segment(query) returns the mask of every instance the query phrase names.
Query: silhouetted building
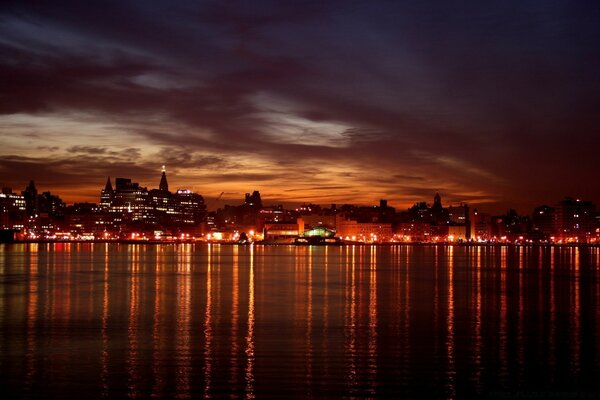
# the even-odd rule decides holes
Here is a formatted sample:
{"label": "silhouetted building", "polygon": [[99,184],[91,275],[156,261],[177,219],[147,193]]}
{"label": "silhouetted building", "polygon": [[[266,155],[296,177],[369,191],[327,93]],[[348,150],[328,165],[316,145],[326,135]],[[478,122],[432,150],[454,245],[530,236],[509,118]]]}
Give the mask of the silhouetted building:
{"label": "silhouetted building", "polygon": [[480,212],[476,209],[474,209],[471,219],[471,238],[475,240],[482,240],[484,241],[492,239],[492,218],[490,214]]}
{"label": "silhouetted building", "polygon": [[578,238],[577,241],[582,241],[586,236],[590,236],[595,230],[595,224],[596,208],[595,204],[590,201],[584,201],[568,197],[559,202],[556,208],[556,219],[557,235],[563,238]]}
{"label": "silhouetted building", "polygon": [[388,204],[387,200],[383,199],[380,200],[379,210],[378,221],[380,222],[384,222],[389,223],[393,222],[395,214],[395,208],[391,207],[388,206]]}
{"label": "silhouetted building", "polygon": [[438,192],[434,197],[434,201],[430,211],[431,216],[434,222],[438,224],[443,223],[447,221],[447,216],[445,210],[442,205],[441,195]]}
{"label": "silhouetted building", "polygon": [[510,209],[506,215],[492,217],[492,235],[498,239],[504,238],[512,241],[528,235],[531,230],[531,219],[527,216],[519,216],[515,209]]}
{"label": "silhouetted building", "polygon": [[165,166],[163,166],[161,178],[159,186],[159,190],[166,192],[170,191],[169,190],[168,182],[167,182]]}
{"label": "silhouetted building", "polygon": [[100,207],[101,209],[106,211],[110,208],[113,201],[114,195],[114,191],[109,177],[108,176],[107,181],[105,187],[101,192],[100,199]]}
{"label": "silhouetted building", "polygon": [[22,193],[25,201],[26,207],[26,216],[35,216],[38,211],[38,192],[36,188],[33,180],[31,180],[28,185]]}
{"label": "silhouetted building", "polygon": [[261,197],[259,191],[253,191],[253,193],[252,194],[248,193],[245,194],[245,205],[258,209],[262,208],[262,202]]}
{"label": "silhouetted building", "polygon": [[45,215],[56,219],[60,219],[64,217],[66,205],[59,196],[53,195],[48,191],[47,191],[38,196],[38,215]]}
{"label": "silhouetted building", "polygon": [[551,237],[556,234],[557,228],[556,214],[555,209],[551,207],[546,205],[542,205],[534,209],[532,215],[532,228],[533,232],[539,233],[541,239],[547,239]]}

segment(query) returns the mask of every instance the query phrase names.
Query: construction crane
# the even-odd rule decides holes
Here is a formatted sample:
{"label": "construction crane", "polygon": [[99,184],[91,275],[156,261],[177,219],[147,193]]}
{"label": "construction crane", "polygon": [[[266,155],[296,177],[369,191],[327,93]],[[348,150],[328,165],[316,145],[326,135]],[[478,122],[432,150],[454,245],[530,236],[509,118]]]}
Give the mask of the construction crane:
{"label": "construction crane", "polygon": [[226,192],[221,192],[220,195],[214,200],[217,201],[221,199],[221,198],[225,193]]}

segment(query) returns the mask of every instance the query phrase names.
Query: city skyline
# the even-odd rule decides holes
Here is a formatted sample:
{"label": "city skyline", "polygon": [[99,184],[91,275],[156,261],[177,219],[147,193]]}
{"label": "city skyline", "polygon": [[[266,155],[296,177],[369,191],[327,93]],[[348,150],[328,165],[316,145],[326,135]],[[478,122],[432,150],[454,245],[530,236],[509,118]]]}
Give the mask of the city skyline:
{"label": "city skyline", "polygon": [[[491,212],[484,207],[479,209],[477,205],[461,201],[457,202],[448,199],[445,193],[433,190],[429,191],[430,197],[414,198],[408,200],[409,205],[405,208],[391,202],[387,199],[380,198],[370,203],[350,202],[339,202],[334,198],[328,203],[299,198],[296,202],[280,201],[266,193],[251,187],[235,192],[223,192],[213,197],[208,197],[194,187],[186,187],[175,184],[165,184],[168,175],[168,182],[172,182],[172,176],[167,174],[166,166],[162,165],[160,169],[161,174],[154,177],[156,182],[149,184],[140,182],[137,178],[123,174],[106,177],[104,181],[96,186],[95,192],[90,198],[79,201],[69,201],[59,192],[52,188],[40,187],[35,179],[31,179],[16,187],[9,186],[0,182],[3,190],[11,190],[15,193],[25,193],[33,183],[37,193],[48,193],[59,198],[67,205],[73,205],[79,203],[90,203],[98,205],[102,204],[102,194],[106,185],[114,185],[118,179],[132,182],[147,191],[162,190],[174,193],[182,191],[194,193],[201,195],[209,211],[214,211],[225,206],[234,206],[245,203],[243,197],[252,192],[260,192],[265,206],[272,206],[281,205],[292,208],[307,205],[317,205],[326,207],[336,205],[349,205],[361,207],[375,206],[384,200],[391,207],[400,211],[407,210],[419,204],[425,203],[429,206],[435,204],[436,198],[441,195],[444,199],[445,204],[456,206],[462,205],[473,206],[480,211]],[[508,203],[506,208],[491,213],[499,215],[515,210],[519,215],[530,215],[536,208],[546,206],[552,207],[561,201],[568,199],[598,203],[596,199],[584,198],[570,195],[566,195],[561,198],[546,200],[534,205],[531,210],[520,210]]]}
{"label": "city skyline", "polygon": [[281,4],[277,2],[221,3],[77,3],[3,4],[0,8],[0,70],[8,79],[2,84],[0,108],[0,169],[3,185],[19,190],[32,178],[40,189],[59,194],[66,202],[97,201],[98,185],[108,177],[129,176],[151,188],[162,165],[167,166],[174,187],[186,187],[203,195],[209,205],[224,192],[223,199],[238,199],[248,190],[260,190],[271,203],[295,204],[302,202],[376,204],[382,197],[401,210],[440,191],[450,204],[466,203],[498,214],[512,208],[528,213],[538,205],[572,196],[599,202],[600,186],[596,184],[600,121],[597,117],[600,57],[598,46],[600,8],[594,2],[562,2],[549,4],[499,2],[447,5],[342,2]]}

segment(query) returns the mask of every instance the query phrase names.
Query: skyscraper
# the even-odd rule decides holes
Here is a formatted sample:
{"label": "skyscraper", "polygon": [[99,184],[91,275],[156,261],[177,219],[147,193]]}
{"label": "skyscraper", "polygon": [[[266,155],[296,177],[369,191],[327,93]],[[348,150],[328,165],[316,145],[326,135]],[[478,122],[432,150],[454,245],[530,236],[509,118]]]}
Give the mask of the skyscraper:
{"label": "skyscraper", "polygon": [[159,190],[166,192],[170,191],[169,190],[168,184],[166,176],[166,170],[164,165],[163,164],[162,170],[162,174],[159,186]]}
{"label": "skyscraper", "polygon": [[33,216],[37,214],[38,204],[38,192],[36,188],[33,180],[31,180],[29,184],[22,193],[26,204],[26,216]]}
{"label": "skyscraper", "polygon": [[100,208],[106,211],[107,210],[109,209],[112,203],[114,195],[114,193],[111,182],[110,177],[108,177],[105,187],[101,192],[100,199]]}

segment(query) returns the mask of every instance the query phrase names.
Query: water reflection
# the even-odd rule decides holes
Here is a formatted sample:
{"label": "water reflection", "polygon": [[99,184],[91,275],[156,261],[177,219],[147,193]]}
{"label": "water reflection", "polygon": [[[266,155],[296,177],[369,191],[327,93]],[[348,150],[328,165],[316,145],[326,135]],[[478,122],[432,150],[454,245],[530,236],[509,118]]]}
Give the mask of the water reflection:
{"label": "water reflection", "polygon": [[346,264],[349,268],[346,274],[345,302],[346,306],[345,319],[344,323],[346,340],[345,347],[345,353],[348,360],[347,365],[346,383],[350,394],[355,394],[358,383],[357,374],[357,340],[356,333],[357,329],[356,322],[356,308],[357,304],[356,295],[356,258],[357,246],[351,246],[346,256]]}
{"label": "water reflection", "polygon": [[369,268],[369,309],[368,322],[369,326],[368,341],[368,377],[367,379],[369,387],[367,392],[371,395],[376,394],[377,378],[377,303],[377,247],[372,245],[370,249],[371,253]]}
{"label": "water reflection", "polygon": [[579,374],[580,370],[580,346],[581,342],[580,325],[580,252],[578,247],[576,247],[571,249],[572,260],[569,264],[572,265],[570,276],[571,276],[570,301],[569,313],[570,317],[570,326],[569,330],[570,334],[571,350],[570,352],[571,356],[571,369],[576,378]]}
{"label": "water reflection", "polygon": [[213,261],[213,245],[209,244],[208,247],[207,257],[206,288],[206,300],[204,324],[204,366],[203,370],[204,374],[204,397],[206,398],[210,397],[212,372],[212,298],[213,294],[212,289]]}
{"label": "water reflection", "polygon": [[[500,363],[500,367],[498,372],[501,384],[505,385],[509,375],[508,366],[507,342],[508,330],[508,322],[507,320],[508,310],[506,289],[507,281],[507,264],[508,260],[507,251],[507,247],[503,245],[501,253],[501,261],[500,270],[498,275],[500,282],[500,291],[499,318],[498,347]],[[524,248],[519,248],[517,249],[519,256],[524,256]]]}
{"label": "water reflection", "polygon": [[481,247],[477,247],[473,253],[473,261],[471,265],[474,270],[473,290],[471,311],[473,315],[473,341],[472,348],[473,372],[472,383],[474,387],[474,392],[479,395],[481,391],[480,385],[482,374],[482,304],[481,281],[481,268],[484,263],[483,258],[485,249]]}
{"label": "water reflection", "polygon": [[600,391],[600,363],[600,252],[598,248],[556,247],[431,246],[263,247],[259,246],[42,244],[0,246],[0,383],[9,397],[21,398],[44,392],[48,397],[76,398],[83,392],[94,398],[169,398],[278,397],[282,392],[294,397],[394,397],[465,398],[529,388],[541,391]]}
{"label": "water reflection", "polygon": [[129,304],[128,342],[127,371],[128,369],[128,397],[141,397],[139,385],[140,379],[138,348],[139,323],[140,291],[139,287],[140,274],[139,245],[134,245],[130,247],[130,281]]}
{"label": "water reflection", "polygon": [[176,383],[175,398],[190,398],[191,352],[191,280],[191,244],[183,244],[181,251],[178,255],[177,266],[178,271],[177,278],[177,317],[176,324],[177,328],[176,339]]}
{"label": "water reflection", "polygon": [[555,373],[556,361],[556,311],[555,288],[555,247],[550,247],[550,259],[549,284],[550,288],[549,301],[549,334],[548,336],[549,340],[548,349],[549,356],[548,361],[550,368],[550,372],[549,376],[552,382],[555,378],[554,373]]}
{"label": "water reflection", "polygon": [[250,246],[248,294],[248,313],[246,343],[246,349],[245,351],[247,359],[245,371],[245,392],[246,398],[252,399],[255,398],[254,387],[254,382],[255,342],[255,335],[254,331],[255,327],[255,296],[254,289],[255,285],[254,278],[254,246]]}
{"label": "water reflection", "polygon": [[163,325],[162,317],[164,312],[162,305],[164,280],[164,276],[162,267],[166,261],[164,257],[164,249],[161,247],[156,250],[155,259],[154,284],[153,303],[152,332],[152,366],[153,380],[152,397],[161,397],[164,395],[166,382],[165,377],[165,368],[163,360],[165,341],[163,338],[164,332],[160,329]]}
{"label": "water reflection", "polygon": [[239,350],[238,335],[239,313],[239,295],[240,297],[239,288],[239,271],[240,267],[239,258],[239,247],[235,246],[233,249],[232,266],[232,300],[231,323],[231,334],[230,338],[231,344],[230,369],[230,378],[229,382],[232,387],[236,387],[238,383],[238,373],[240,361],[238,356]]}
{"label": "water reflection", "polygon": [[34,380],[34,376],[36,372],[36,349],[37,335],[36,327],[37,317],[38,295],[38,244],[34,244],[28,248],[29,258],[28,262],[29,266],[28,287],[29,295],[27,301],[26,340],[26,372],[24,382],[25,390],[30,390]]}
{"label": "water reflection", "polygon": [[[313,378],[313,372],[314,354],[312,338],[313,332],[313,253],[314,249],[312,246],[308,248],[307,263],[307,297],[305,302],[307,306],[306,317],[306,377],[307,387],[311,388],[309,382],[312,382]],[[307,394],[308,397],[312,397],[312,392],[310,389]]]}
{"label": "water reflection", "polygon": [[454,304],[454,246],[448,246],[448,258],[447,262],[448,266],[447,289],[447,314],[446,323],[447,333],[446,342],[447,360],[446,391],[448,398],[456,398],[455,379],[456,372],[455,367],[455,344],[454,335],[455,335]]}
{"label": "water reflection", "polygon": [[109,245],[105,243],[103,251],[104,255],[103,276],[102,306],[101,329],[101,343],[102,341],[101,350],[101,397],[106,398],[109,394],[109,341],[108,334],[109,302],[109,254],[108,249]]}

